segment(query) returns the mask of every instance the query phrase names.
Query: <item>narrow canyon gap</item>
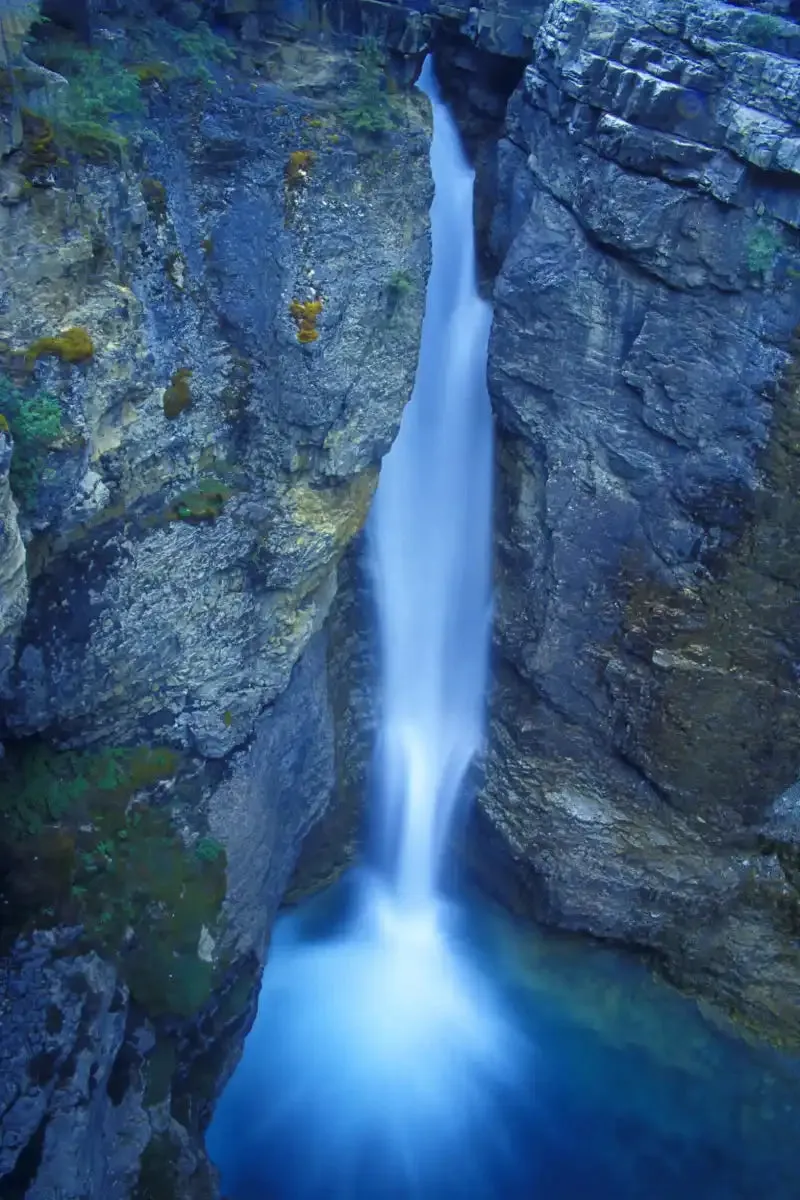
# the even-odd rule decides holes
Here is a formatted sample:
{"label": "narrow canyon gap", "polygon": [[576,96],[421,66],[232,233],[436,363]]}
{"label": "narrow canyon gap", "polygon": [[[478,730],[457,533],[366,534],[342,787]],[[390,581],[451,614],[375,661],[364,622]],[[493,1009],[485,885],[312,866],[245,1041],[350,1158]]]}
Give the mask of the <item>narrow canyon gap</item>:
{"label": "narrow canyon gap", "polygon": [[[491,1197],[510,1167],[502,1122],[511,1115],[513,1084],[522,1080],[523,1041],[514,1034],[491,984],[466,956],[457,936],[461,915],[440,892],[440,874],[456,809],[466,798],[465,777],[483,739],[490,620],[492,424],[485,374],[491,310],[478,294],[473,227],[473,174],[427,58],[418,84],[431,100],[434,124],[430,161],[436,189],[431,212],[432,262],[415,387],[396,441],[384,462],[367,540],[380,634],[381,694],[373,852],[351,891],[348,911],[336,935],[278,943],[265,978],[260,1012],[273,1070],[263,1074],[252,1048],[220,1105],[208,1144],[222,1171],[223,1188],[237,1199],[259,1200],[266,1185],[286,1197],[338,1196],[343,1200],[424,1195]],[[471,1145],[475,1161],[454,1186],[453,1163]],[[278,1092],[263,1110],[254,1098],[260,1087]]]}

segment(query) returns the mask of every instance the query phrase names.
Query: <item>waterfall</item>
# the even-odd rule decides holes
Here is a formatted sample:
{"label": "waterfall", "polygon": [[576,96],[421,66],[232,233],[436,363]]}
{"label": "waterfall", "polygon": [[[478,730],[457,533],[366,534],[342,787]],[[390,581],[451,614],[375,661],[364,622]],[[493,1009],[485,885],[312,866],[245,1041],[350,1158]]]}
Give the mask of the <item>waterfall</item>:
{"label": "waterfall", "polygon": [[467,916],[440,893],[440,867],[469,767],[483,736],[490,614],[491,415],[485,380],[490,311],[477,292],[472,210],[474,178],[427,61],[419,84],[432,103],[434,124],[431,160],[436,192],[431,213],[433,255],[416,381],[395,445],[385,460],[367,534],[380,632],[382,698],[378,758],[378,845],[366,871],[354,874],[350,908],[319,923],[314,907],[278,922],[264,979],[257,1018],[242,1061],[215,1114],[207,1141],[230,1200],[485,1200],[508,1192],[509,1132],[525,1051],[496,989],[471,950]]}
{"label": "waterfall", "polygon": [[473,173],[465,158],[454,121],[443,103],[428,59],[418,85],[431,99],[434,121],[431,161],[436,193],[431,212],[432,262],[415,387],[395,444],[384,462],[368,533],[379,623],[382,673],[382,728],[379,755],[382,848],[395,897],[401,906],[425,906],[435,894],[439,865],[464,777],[483,737],[490,608],[491,414],[485,379],[491,309],[478,295],[473,230]]}

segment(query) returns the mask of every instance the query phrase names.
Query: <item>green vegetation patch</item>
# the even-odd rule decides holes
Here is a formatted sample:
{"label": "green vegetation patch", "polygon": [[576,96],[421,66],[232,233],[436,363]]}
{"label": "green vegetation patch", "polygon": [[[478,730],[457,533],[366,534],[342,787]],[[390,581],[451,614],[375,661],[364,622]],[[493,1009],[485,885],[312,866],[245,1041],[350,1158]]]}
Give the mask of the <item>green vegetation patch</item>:
{"label": "green vegetation patch", "polygon": [[172,502],[167,510],[167,520],[182,521],[193,523],[213,522],[220,516],[227,501],[233,493],[233,489],[219,479],[204,479],[199,481],[195,488],[180,493]]}
{"label": "green vegetation patch", "polygon": [[356,80],[349,103],[342,110],[343,123],[352,131],[376,136],[398,127],[401,123],[401,112],[390,90],[385,68],[384,54],[376,41],[366,38],[355,59]]}
{"label": "green vegetation patch", "polygon": [[[134,34],[142,60],[132,65],[131,70],[144,85],[156,82],[163,84],[178,78],[208,87],[214,86],[213,67],[232,63],[236,58],[236,51],[228,41],[214,32],[207,22],[199,22],[191,29],[183,29],[163,19],[150,22],[147,32],[137,29]],[[156,58],[156,47],[164,48],[169,58],[169,63]]]}
{"label": "green vegetation patch", "polygon": [[61,407],[56,397],[43,389],[28,395],[7,377],[0,374],[0,428],[11,433],[14,443],[10,474],[12,491],[21,507],[27,508],[33,503],[39,483],[42,478],[49,452],[61,439],[63,432]]}
{"label": "green vegetation patch", "polygon": [[110,49],[92,49],[62,40],[39,44],[34,51],[42,64],[64,76],[69,86],[61,89],[51,108],[43,116],[51,122],[58,142],[91,160],[102,162],[118,161],[126,144],[126,138],[118,127],[120,122],[144,114],[144,107],[139,78],[126,69]]}
{"label": "green vegetation patch", "polygon": [[[81,924],[86,942],[116,962],[135,999],[152,1015],[190,1016],[207,1001],[215,982],[215,966],[198,955],[201,931],[216,928],[225,890],[226,867],[224,849],[208,838],[189,848],[175,829],[169,809],[135,798],[178,773],[181,757],[169,747],[112,748],[97,752],[56,750],[36,738],[9,745],[0,770],[0,810],[8,836],[0,854],[0,887],[13,930],[46,924]],[[201,849],[206,842],[214,853]]]}

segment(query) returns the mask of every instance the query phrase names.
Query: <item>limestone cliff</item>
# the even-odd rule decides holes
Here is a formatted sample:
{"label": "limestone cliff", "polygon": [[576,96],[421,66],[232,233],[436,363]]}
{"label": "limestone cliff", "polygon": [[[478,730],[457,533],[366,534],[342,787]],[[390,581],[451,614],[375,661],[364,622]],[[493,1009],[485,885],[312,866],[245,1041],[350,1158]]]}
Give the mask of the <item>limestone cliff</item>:
{"label": "limestone cliff", "polygon": [[778,801],[800,769],[800,550],[798,354],[800,343],[800,26],[780,16],[791,6],[738,7],[709,0],[553,0],[536,35],[532,59],[511,102],[497,156],[496,205],[488,238],[498,270],[489,381],[497,420],[497,591],[490,745],[474,850],[484,877],[511,900],[544,920],[650,950],[675,981],[717,1001],[760,1031],[795,1042],[800,1038],[800,908],[797,800]]}
{"label": "limestone cliff", "polygon": [[69,5],[70,22],[39,26],[26,50],[12,45],[0,82],[6,137],[0,169],[0,694],[3,931],[0,940],[0,1187],[5,1195],[116,1198],[214,1194],[199,1135],[249,1019],[270,925],[305,834],[330,799],[336,772],[326,618],[336,591],[338,562],[365,519],[382,455],[391,443],[412,384],[429,256],[427,214],[430,201],[427,105],[369,42],[316,46],[208,26],[198,5]]}

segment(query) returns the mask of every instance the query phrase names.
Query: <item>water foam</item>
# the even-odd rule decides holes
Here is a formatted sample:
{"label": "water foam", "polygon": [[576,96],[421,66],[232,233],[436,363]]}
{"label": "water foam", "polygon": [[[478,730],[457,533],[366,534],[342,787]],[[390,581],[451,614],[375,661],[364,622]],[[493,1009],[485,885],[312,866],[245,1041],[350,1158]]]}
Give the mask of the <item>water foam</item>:
{"label": "water foam", "polygon": [[[497,995],[460,940],[458,911],[442,903],[415,911],[397,906],[391,893],[374,880],[362,886],[354,915],[341,932],[315,941],[296,918],[284,919],[264,980],[257,1023],[249,1039],[246,1057],[230,1086],[213,1128],[209,1146],[217,1162],[231,1159],[225,1148],[237,1144],[237,1156],[222,1178],[230,1196],[250,1200],[273,1193],[256,1190],[252,1165],[260,1149],[270,1160],[255,1172],[260,1187],[272,1186],[275,1195],[300,1200],[329,1197],[345,1200],[433,1199],[488,1200],[513,1162],[509,1118],[521,1081],[527,1051]],[[262,1097],[262,1110],[254,1120],[253,1095]],[[245,1127],[250,1145],[241,1145]]]}

